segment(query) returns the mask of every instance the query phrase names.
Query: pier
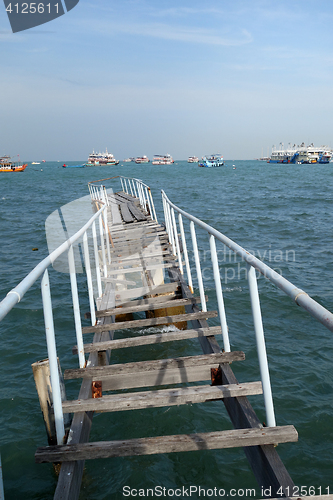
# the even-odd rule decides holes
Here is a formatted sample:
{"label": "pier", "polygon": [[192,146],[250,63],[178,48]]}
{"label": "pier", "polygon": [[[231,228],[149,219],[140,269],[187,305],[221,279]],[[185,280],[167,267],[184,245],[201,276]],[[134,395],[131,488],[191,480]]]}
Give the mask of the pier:
{"label": "pier", "polygon": [[[333,315],[300,290],[218,231],[174,205],[162,190],[164,222],[158,221],[150,188],[140,180],[118,177],[89,183],[92,216],[80,230],[64,242],[36,267],[0,304],[0,319],[19,301],[34,282],[42,276],[41,284],[48,354],[47,363],[36,362],[34,375],[48,436],[48,446],[42,445],[36,450],[35,459],[37,463],[61,464],[54,499],[78,499],[85,460],[104,458],[186,452],[242,447],[261,489],[270,489],[272,497],[288,497],[295,485],[279,456],[276,445],[298,441],[298,433],[293,425],[277,426],[268,366],[256,271],[261,273],[333,332]],[[208,405],[213,401],[219,401],[225,406],[233,428],[196,433],[150,436],[148,424],[147,433],[133,439],[90,441],[89,437],[94,421],[94,414],[130,411],[203,403]],[[246,261],[253,322],[251,335],[257,347],[261,380],[239,383],[230,365],[246,363],[246,351],[232,351],[228,328],[216,248],[217,243],[225,245]],[[66,255],[71,285],[75,324],[72,353],[78,360],[78,367],[62,370],[58,357],[52,312],[51,287],[47,269],[62,255]],[[119,364],[113,362],[112,352],[118,349],[128,349],[130,360],[137,347],[190,340],[197,339],[198,352],[195,356],[184,353],[172,358],[131,361]],[[217,309],[209,309],[202,272],[195,228],[206,231],[214,277]],[[86,274],[90,311],[81,311],[76,276],[77,258],[81,258]],[[76,400],[66,400],[65,382],[75,379],[83,380]],[[267,423],[261,422],[247,396],[263,398]],[[190,264],[189,245],[193,252],[195,264]],[[310,497],[332,500],[332,495]],[[91,325],[81,326],[84,317],[90,321]],[[208,321],[215,317],[218,325],[211,326]],[[166,327],[157,332],[152,327]]]}

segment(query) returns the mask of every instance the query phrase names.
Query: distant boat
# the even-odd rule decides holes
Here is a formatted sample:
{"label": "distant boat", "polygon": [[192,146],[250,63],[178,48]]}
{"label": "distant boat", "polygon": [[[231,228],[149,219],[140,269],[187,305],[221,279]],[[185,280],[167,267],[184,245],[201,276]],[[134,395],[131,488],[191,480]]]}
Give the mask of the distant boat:
{"label": "distant boat", "polygon": [[210,168],[219,167],[224,165],[223,157],[219,154],[214,154],[210,156],[204,156],[201,161],[198,165],[200,167],[206,167]]}
{"label": "distant boat", "polygon": [[19,162],[15,162],[10,159],[12,158],[7,155],[6,156],[0,157],[0,172],[23,172],[27,166],[27,164],[23,164]]}
{"label": "distant boat", "polygon": [[122,161],[127,163],[128,162],[134,162],[135,160],[135,158],[134,157],[130,157],[125,159]]}
{"label": "distant boat", "polygon": [[308,146],[306,146],[304,142],[296,147],[295,143],[292,147],[290,144],[286,150],[281,142],[279,148],[273,147],[271,157],[266,161],[269,163],[276,163],[307,164],[313,164],[317,163],[321,164],[325,164],[329,163],[333,155],[331,148],[324,146],[316,147],[313,143]]}
{"label": "distant boat", "polygon": [[41,163],[39,162],[32,162],[33,165],[38,165]]}
{"label": "distant boat", "polygon": [[152,162],[153,165],[164,165],[169,164],[167,165],[174,163],[174,161],[170,154],[165,154],[167,155],[154,155]]}
{"label": "distant boat", "polygon": [[90,167],[93,166],[99,166],[118,165],[120,161],[115,159],[113,154],[109,153],[108,154],[107,148],[104,153],[95,153],[93,150],[93,153],[89,155],[87,162],[85,165]]}
{"label": "distant boat", "polygon": [[199,158],[195,156],[189,156],[187,162],[190,163],[197,163],[199,162]]}
{"label": "distant boat", "polygon": [[146,156],[140,156],[142,157],[138,157],[135,159],[135,163],[138,164],[145,164],[150,162],[149,158]]}

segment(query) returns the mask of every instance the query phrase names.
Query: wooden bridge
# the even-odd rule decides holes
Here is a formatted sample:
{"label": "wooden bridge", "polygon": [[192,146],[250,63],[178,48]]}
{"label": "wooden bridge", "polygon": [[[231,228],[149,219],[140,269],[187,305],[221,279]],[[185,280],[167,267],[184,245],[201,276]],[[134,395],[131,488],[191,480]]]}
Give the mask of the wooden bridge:
{"label": "wooden bridge", "polygon": [[[223,352],[219,346],[220,326],[209,326],[207,320],[218,316],[217,311],[202,311],[200,298],[193,295],[180,270],[165,227],[153,220],[148,210],[142,209],[137,198],[122,191],[108,196],[108,213],[111,262],[107,264],[107,275],[103,274],[103,264],[101,255],[101,272],[105,285],[103,296],[97,300],[96,324],[82,329],[87,340],[83,350],[90,355],[85,367],[65,371],[63,379],[83,379],[77,401],[63,401],[63,412],[73,416],[66,444],[38,448],[35,457],[38,463],[51,462],[61,464],[55,499],[78,499],[85,460],[120,456],[145,455],[237,447],[243,447],[259,484],[263,487],[272,487],[273,496],[279,491],[291,492],[294,484],[274,448],[277,443],[296,441],[298,437],[295,428],[291,425],[280,427],[266,427],[261,423],[246,396],[262,394],[262,382],[239,383],[229,365],[233,362],[242,363],[246,355],[242,352]],[[235,430],[217,429],[213,432],[153,437],[148,435],[128,440],[88,442],[94,412],[118,412],[157,407],[217,401],[223,401]],[[113,349],[134,349],[138,346],[178,341],[197,338],[200,354],[169,359],[155,359],[119,364],[113,364],[111,354]],[[174,330],[150,333],[149,327],[159,325],[177,325]],[[133,319],[133,314],[145,311],[146,319]],[[127,337],[117,338],[117,331],[126,329]],[[144,335],[135,333],[137,327],[149,329]],[[73,354],[77,353],[79,347],[73,346]],[[101,205],[95,201],[96,209]],[[92,342],[89,334],[94,334]]]}

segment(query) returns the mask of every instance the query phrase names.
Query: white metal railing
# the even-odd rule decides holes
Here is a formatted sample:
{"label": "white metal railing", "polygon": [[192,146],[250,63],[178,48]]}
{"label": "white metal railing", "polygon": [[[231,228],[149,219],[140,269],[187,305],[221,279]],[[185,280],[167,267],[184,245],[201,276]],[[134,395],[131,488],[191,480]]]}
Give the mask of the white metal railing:
{"label": "white metal railing", "polygon": [[150,214],[151,218],[157,222],[157,217],[150,187],[141,180],[134,178],[130,178],[122,176],[116,176],[114,177],[93,181],[88,184],[89,190],[92,200],[109,205],[109,202],[107,194],[107,190],[110,189],[105,186],[105,181],[112,181],[115,179],[119,179],[121,188],[123,192],[138,199],[142,208]]}
{"label": "white metal railing", "polygon": [[[91,269],[91,261],[88,240],[88,230],[91,231],[97,279],[97,296],[102,296],[102,286],[100,273],[97,236],[99,235],[104,269],[106,269],[106,246],[109,250],[109,240],[106,210],[107,205],[105,203],[84,226],[43,260],[13,289],[7,295],[0,303],[0,322],[21,299],[25,294],[42,275],[41,288],[47,347],[50,369],[50,374],[53,397],[55,424],[58,444],[62,444],[65,434],[57,356],[55,330],[53,318],[51,292],[48,267],[54,263],[58,257],[67,252],[72,296],[79,363],[80,369],[86,365],[83,342],[80,310],[73,245],[82,237],[83,241],[84,258],[88,289],[92,325],[96,324],[93,283]],[[96,230],[96,221],[100,222]],[[110,264],[110,250],[108,256]]]}
{"label": "white metal railing", "polygon": [[[209,238],[211,258],[218,306],[219,318],[221,323],[224,351],[230,351],[230,342],[223,297],[220,273],[216,248],[216,240],[220,241],[246,262],[247,268],[247,275],[257,348],[267,421],[267,425],[271,427],[276,425],[265,342],[256,273],[256,269],[271,282],[283,291],[321,323],[331,331],[333,331],[333,314],[311,298],[307,293],[297,287],[236,243],[212,227],[189,214],[172,203],[162,189],[162,197],[166,228],[174,254],[180,263],[184,256],[188,284],[192,290],[192,280],[183,222],[183,217],[189,221],[191,238],[200,297],[203,311],[207,310],[205,301],[204,284],[202,276],[200,260],[195,230],[195,225],[207,232]],[[179,246],[178,227],[176,221],[175,212],[178,212],[178,221],[182,246],[182,253]]]}

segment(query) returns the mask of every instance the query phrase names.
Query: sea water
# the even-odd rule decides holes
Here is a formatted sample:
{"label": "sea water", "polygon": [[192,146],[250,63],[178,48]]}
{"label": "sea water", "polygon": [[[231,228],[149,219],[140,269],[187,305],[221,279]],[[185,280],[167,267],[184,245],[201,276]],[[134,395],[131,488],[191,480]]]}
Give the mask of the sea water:
{"label": "sea water", "polygon": [[[49,214],[63,205],[88,194],[87,182],[119,175],[140,178],[151,187],[159,222],[163,222],[160,190],[164,190],[172,202],[222,232],[269,265],[328,309],[333,311],[333,226],[332,222],[333,165],[279,165],[256,161],[230,161],[222,168],[207,169],[182,161],[166,166],[140,165],[121,163],[117,166],[76,169],[62,169],[63,162],[47,162],[40,165],[29,165],[24,173],[0,175],[1,299],[48,253],[44,225]],[[277,449],[295,484],[306,494],[333,493],[333,335],[263,277],[258,280],[277,425],[294,424],[299,434],[299,442],[279,445]],[[48,444],[30,364],[47,357],[39,281],[1,323],[1,354],[0,443],[6,500],[52,499],[57,480],[51,464],[34,464],[35,448]],[[231,496],[235,498],[263,498],[264,494],[258,486],[242,449],[222,450],[86,461],[80,496],[80,500],[117,499],[140,497],[163,498],[194,498]],[[222,402],[95,415],[90,441],[225,430],[233,428]],[[233,363],[232,367],[240,382],[260,380],[244,262],[218,245],[219,262],[232,350],[244,350],[246,362]],[[68,275],[51,270],[51,286],[58,352],[62,370],[77,366],[77,359],[70,353],[75,341],[73,317],[69,307],[70,289]],[[115,363],[149,359],[201,354],[198,341],[191,340],[151,347],[144,346],[131,350],[119,350],[112,354]],[[209,309],[217,309],[207,234],[197,232]],[[79,274],[81,307],[83,312],[89,309],[84,276]],[[261,395],[249,398],[261,421],[266,419]],[[80,383],[73,381],[67,385],[67,398],[76,399]],[[219,320],[213,319],[208,322],[214,326]]]}

